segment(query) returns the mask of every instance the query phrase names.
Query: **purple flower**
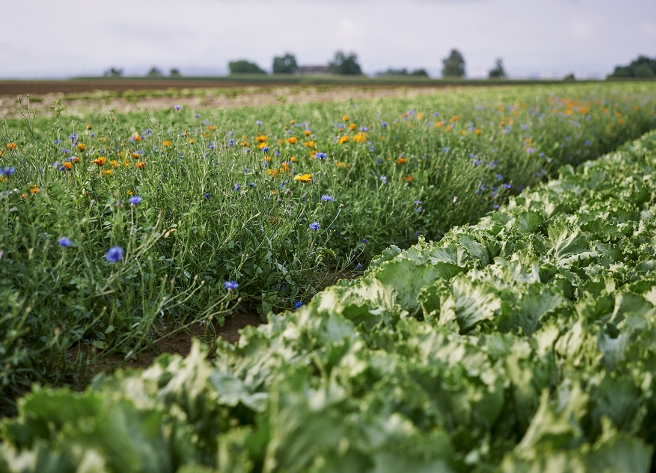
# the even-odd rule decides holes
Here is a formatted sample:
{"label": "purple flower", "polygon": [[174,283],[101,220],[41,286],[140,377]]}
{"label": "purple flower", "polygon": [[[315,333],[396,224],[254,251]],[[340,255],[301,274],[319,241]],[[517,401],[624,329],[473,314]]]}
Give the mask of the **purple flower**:
{"label": "purple flower", "polygon": [[318,222],[313,222],[309,225],[309,229],[316,231],[320,229],[320,226]]}
{"label": "purple flower", "polygon": [[323,201],[327,201],[334,202],[335,200],[332,196],[326,195],[325,194],[321,196],[321,200]]}
{"label": "purple flower", "polygon": [[228,145],[230,147],[232,147],[234,144],[234,139],[229,139],[228,142],[227,146]]}
{"label": "purple flower", "polygon": [[304,305],[303,302],[299,301],[298,301],[294,303],[294,308],[297,309],[303,306]]}
{"label": "purple flower", "polygon": [[386,122],[382,122],[381,125],[383,128],[388,127],[388,123]]}
{"label": "purple flower", "polygon": [[256,126],[257,125],[259,126],[263,124],[263,122],[259,120],[257,120],[256,122]]}
{"label": "purple flower", "polygon": [[320,159],[325,159],[327,155],[325,154],[327,153],[319,152],[315,154],[315,158]]}
{"label": "purple flower", "polygon": [[183,107],[180,105],[174,105],[174,107],[173,107],[176,111],[180,111]]}
{"label": "purple flower", "polygon": [[380,181],[383,183],[381,184],[386,184],[387,180],[386,176],[380,176]]}
{"label": "purple flower", "polygon": [[76,141],[78,137],[78,134],[76,132],[72,133],[69,137],[70,140],[71,138],[71,141]]}
{"label": "purple flower", "polygon": [[414,200],[414,203],[417,205],[421,205],[422,203],[422,201],[418,200]]}
{"label": "purple flower", "polygon": [[72,244],[71,240],[69,238],[65,237],[60,237],[58,240],[58,244],[62,247],[67,248],[71,246]]}
{"label": "purple flower", "polygon": [[444,147],[442,151],[446,153],[448,153],[450,150],[450,148],[448,147]]}
{"label": "purple flower", "polygon": [[128,201],[131,205],[135,205],[135,206],[139,205],[142,201],[142,197],[140,196],[132,196]]}
{"label": "purple flower", "polygon": [[362,264],[358,263],[357,262],[355,269],[356,270],[362,270],[363,268]]}
{"label": "purple flower", "polygon": [[267,145],[266,147],[262,148],[262,150],[266,155],[270,150],[270,149]]}
{"label": "purple flower", "polygon": [[529,128],[530,127],[526,124],[521,124],[521,128],[525,131],[527,131]]}
{"label": "purple flower", "polygon": [[234,290],[236,290],[238,287],[238,282],[237,284],[234,280],[232,281],[225,281],[224,284],[225,289],[229,291]]}
{"label": "purple flower", "polygon": [[435,117],[439,117],[440,115],[440,113],[438,112],[434,112],[433,115]]}
{"label": "purple flower", "polygon": [[256,186],[254,182],[252,182],[248,185],[252,188],[254,188]]}
{"label": "purple flower", "polygon": [[511,184],[506,183],[502,184],[502,186],[504,189],[509,189],[513,186]]}
{"label": "purple flower", "polygon": [[503,180],[503,175],[501,174],[496,174],[495,176],[497,180]]}
{"label": "purple flower", "polygon": [[1,169],[0,170],[0,175],[6,176],[10,176],[16,172],[16,168],[14,167],[9,167],[7,166]]}
{"label": "purple flower", "polygon": [[111,263],[115,263],[122,260],[123,258],[123,251],[122,247],[118,246],[109,249],[105,255],[105,259]]}
{"label": "purple flower", "polygon": [[205,198],[208,199],[210,198],[211,194],[208,192],[204,194]]}
{"label": "purple flower", "polygon": [[235,183],[234,186],[234,191],[239,191],[240,189],[240,185],[239,183]]}

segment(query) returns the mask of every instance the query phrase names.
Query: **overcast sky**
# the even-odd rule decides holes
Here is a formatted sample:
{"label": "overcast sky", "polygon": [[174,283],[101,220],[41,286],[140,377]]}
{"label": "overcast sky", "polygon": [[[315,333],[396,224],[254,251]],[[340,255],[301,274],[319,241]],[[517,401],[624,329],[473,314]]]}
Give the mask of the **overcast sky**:
{"label": "overcast sky", "polygon": [[656,57],[656,0],[183,0],[114,0],[110,1],[78,0],[0,0],[0,78],[72,77],[82,75],[98,75],[111,66],[124,68],[126,75],[141,75],[154,65],[167,72],[171,67],[178,67],[184,75],[224,74],[229,60],[249,59],[270,71],[273,56],[293,52],[301,65],[327,64],[337,49],[356,52],[365,73],[374,73],[391,67],[424,68],[433,76],[440,76],[443,58],[455,47],[465,56],[467,76],[484,77],[499,56],[511,77],[558,77],[574,71],[579,77],[602,77],[611,72],[615,65],[627,63],[641,54]]}

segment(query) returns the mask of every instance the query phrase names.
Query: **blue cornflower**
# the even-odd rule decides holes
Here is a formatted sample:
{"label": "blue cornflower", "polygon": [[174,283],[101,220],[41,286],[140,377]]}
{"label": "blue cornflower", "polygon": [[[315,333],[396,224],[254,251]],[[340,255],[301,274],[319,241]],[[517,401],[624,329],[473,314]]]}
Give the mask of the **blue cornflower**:
{"label": "blue cornflower", "polygon": [[592,144],[590,140],[586,140],[585,143],[586,146],[591,146],[591,144]]}
{"label": "blue cornflower", "polygon": [[255,183],[253,182],[252,182],[248,185],[252,188],[256,187],[255,186]]}
{"label": "blue cornflower", "polygon": [[433,115],[435,117],[439,117],[440,115],[440,113],[438,112],[434,112]]}
{"label": "blue cornflower", "polygon": [[381,125],[383,128],[388,127],[388,123],[386,122],[382,122]]}
{"label": "blue cornflower", "polygon": [[256,126],[257,125],[259,126],[263,124],[263,122],[259,120],[257,120],[256,122]]}
{"label": "blue cornflower", "polygon": [[370,152],[374,152],[375,150],[376,149],[372,146],[369,147]]}
{"label": "blue cornflower", "polygon": [[386,176],[380,176],[380,181],[383,183],[381,184],[386,184],[387,180]]}
{"label": "blue cornflower", "polygon": [[210,142],[208,146],[209,149],[215,149],[215,144],[214,142]]}
{"label": "blue cornflower", "polygon": [[65,148],[62,148],[62,153],[67,154],[71,152],[71,151]]}
{"label": "blue cornflower", "polygon": [[66,237],[60,237],[58,240],[58,244],[62,247],[68,248],[69,247],[73,244],[72,243],[70,239]]}
{"label": "blue cornflower", "polygon": [[421,205],[422,203],[422,201],[418,200],[414,200],[414,203],[417,205]]}
{"label": "blue cornflower", "polygon": [[224,284],[225,289],[229,291],[234,290],[236,290],[238,287],[238,282],[237,284],[234,280],[232,281],[225,281]]}
{"label": "blue cornflower", "polygon": [[499,205],[496,205],[496,203],[493,207],[494,210],[498,210],[499,209]]}
{"label": "blue cornflower", "polygon": [[450,150],[450,148],[448,147],[444,147],[442,151],[446,153],[448,153]]}
{"label": "blue cornflower", "polygon": [[319,152],[315,154],[315,158],[321,159],[325,159],[327,157],[326,153],[320,152]]}
{"label": "blue cornflower", "polygon": [[262,148],[262,150],[266,155],[270,150],[270,149],[267,145],[266,147]]}
{"label": "blue cornflower", "polygon": [[362,241],[364,244],[368,244],[366,243],[368,242],[366,238],[363,238]]}
{"label": "blue cornflower", "polygon": [[503,175],[501,174],[496,174],[495,176],[497,180],[503,180]]}
{"label": "blue cornflower", "polygon": [[201,117],[200,114],[195,114],[195,118],[200,118]]}
{"label": "blue cornflower", "polygon": [[176,111],[180,111],[183,107],[180,105],[174,105],[174,107],[173,107]]}
{"label": "blue cornflower", "polygon": [[210,198],[211,194],[208,192],[204,194],[205,198],[208,199]]}
{"label": "blue cornflower", "polygon": [[504,189],[508,189],[512,188],[512,185],[507,183],[503,183],[505,184],[502,184],[502,186]]}
{"label": "blue cornflower", "polygon": [[421,213],[423,210],[422,206],[418,206],[416,210],[417,213]]}
{"label": "blue cornflower", "polygon": [[235,183],[234,186],[234,191],[239,191],[240,189],[240,185],[239,183]]}
{"label": "blue cornflower", "polygon": [[249,172],[249,168],[244,168],[244,171],[242,171],[246,174]]}
{"label": "blue cornflower", "polygon": [[72,141],[76,141],[78,137],[78,135],[75,131],[74,133],[72,133],[69,137]]}
{"label": "blue cornflower", "polygon": [[133,196],[127,201],[132,205],[139,205],[142,201],[143,200],[141,196]]}
{"label": "blue cornflower", "polygon": [[303,306],[304,305],[303,302],[299,301],[298,301],[294,303],[294,308],[297,309]]}
{"label": "blue cornflower", "polygon": [[320,229],[320,226],[318,222],[313,222],[309,225],[309,229],[314,230],[316,231]]}
{"label": "blue cornflower", "polygon": [[112,263],[115,263],[122,260],[123,258],[123,251],[122,247],[118,246],[109,249],[105,255],[104,258],[108,261]]}
{"label": "blue cornflower", "polygon": [[232,147],[234,144],[234,139],[229,139],[228,142],[227,146],[228,145],[230,147]]}
{"label": "blue cornflower", "polygon": [[361,126],[359,130],[363,132],[364,132],[368,131],[368,127],[366,126]]}
{"label": "blue cornflower", "polygon": [[327,201],[334,202],[335,200],[332,196],[326,195],[325,194],[321,196],[321,200],[323,201]]}
{"label": "blue cornflower", "polygon": [[522,124],[520,125],[523,130],[526,131],[530,128],[529,127],[527,124]]}
{"label": "blue cornflower", "polygon": [[58,140],[54,140],[53,142],[54,144],[58,144],[62,143],[62,140],[56,139]]}
{"label": "blue cornflower", "polygon": [[6,176],[10,176],[16,172],[16,168],[14,167],[9,167],[7,166],[2,169],[0,169],[0,175]]}
{"label": "blue cornflower", "polygon": [[357,262],[355,269],[356,270],[362,270],[363,268],[362,264],[358,263]]}

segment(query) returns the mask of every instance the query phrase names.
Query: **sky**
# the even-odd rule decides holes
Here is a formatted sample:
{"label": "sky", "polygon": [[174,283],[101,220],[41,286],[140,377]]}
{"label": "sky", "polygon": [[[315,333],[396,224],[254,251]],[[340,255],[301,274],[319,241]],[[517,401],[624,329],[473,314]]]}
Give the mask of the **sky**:
{"label": "sky", "polygon": [[295,55],[300,65],[326,65],[337,50],[356,52],[364,73],[371,74],[390,68],[425,68],[434,78],[441,75],[442,61],[454,47],[464,55],[468,77],[485,77],[500,57],[509,76],[516,78],[557,78],[573,72],[579,78],[603,78],[618,65],[628,63],[639,55],[656,56],[656,0],[114,0],[110,1],[78,0],[0,0],[0,11],[3,17],[0,38],[0,78],[63,78],[98,75],[113,66],[124,69],[125,75],[144,75],[153,65],[166,72],[177,67],[183,75],[217,75],[227,73],[227,65],[230,60],[247,59],[270,71],[273,57],[289,52]]}

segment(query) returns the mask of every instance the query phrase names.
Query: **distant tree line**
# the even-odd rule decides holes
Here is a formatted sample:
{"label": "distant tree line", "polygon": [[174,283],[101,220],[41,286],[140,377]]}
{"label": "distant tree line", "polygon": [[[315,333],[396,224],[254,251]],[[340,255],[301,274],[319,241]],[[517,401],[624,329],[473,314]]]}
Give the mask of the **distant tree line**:
{"label": "distant tree line", "polygon": [[610,78],[652,78],[656,76],[656,58],[652,59],[641,55],[637,59],[632,61],[628,66],[616,66],[614,72],[607,77]]}

